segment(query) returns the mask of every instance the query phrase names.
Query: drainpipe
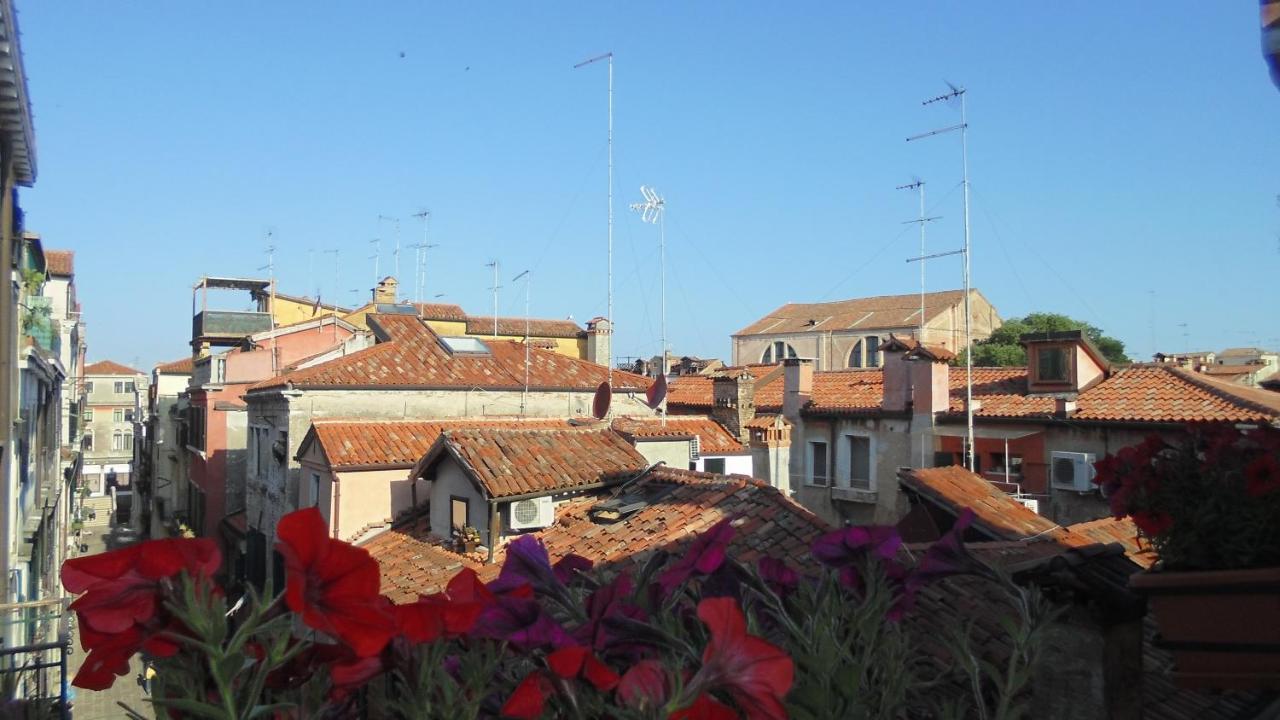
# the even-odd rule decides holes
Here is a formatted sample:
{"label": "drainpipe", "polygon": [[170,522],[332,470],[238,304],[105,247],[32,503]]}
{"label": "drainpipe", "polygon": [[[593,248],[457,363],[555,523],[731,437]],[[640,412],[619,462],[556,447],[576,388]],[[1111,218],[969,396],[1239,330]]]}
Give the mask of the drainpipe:
{"label": "drainpipe", "polygon": [[1,170],[3,181],[0,185],[0,247],[0,279],[4,280],[0,292],[0,434],[0,495],[0,602],[9,602],[9,580],[12,542],[11,512],[13,484],[11,480],[14,435],[13,430],[13,385],[15,372],[16,338],[14,323],[15,308],[12,293],[11,269],[13,264],[11,228],[14,211],[13,202],[13,160],[7,157]]}
{"label": "drainpipe", "polygon": [[497,503],[490,499],[489,503],[490,517],[489,515],[488,539],[488,555],[486,563],[491,564],[494,562],[496,549],[496,540],[499,534],[499,516]]}
{"label": "drainpipe", "polygon": [[[341,539],[339,536],[340,502],[340,483],[338,474],[331,469],[330,473],[333,489],[332,510],[331,514],[332,518],[333,537]],[[318,507],[319,498],[315,499]]]}

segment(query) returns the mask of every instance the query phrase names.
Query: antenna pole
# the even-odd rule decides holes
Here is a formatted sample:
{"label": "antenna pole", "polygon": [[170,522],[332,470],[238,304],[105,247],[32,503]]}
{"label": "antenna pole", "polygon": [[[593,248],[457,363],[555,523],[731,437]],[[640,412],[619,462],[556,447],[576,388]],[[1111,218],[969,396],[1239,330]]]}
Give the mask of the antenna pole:
{"label": "antenna pole", "polygon": [[274,256],[275,246],[271,243],[273,232],[269,230],[265,233],[268,245],[265,251],[268,257],[268,264],[259,270],[267,269],[269,278],[269,289],[270,295],[269,308],[271,332],[270,343],[270,366],[273,377],[277,371],[276,346],[276,338],[275,334],[276,324],[275,308],[276,290],[274,275]]}
{"label": "antenna pole", "polygon": [[493,295],[493,337],[498,337],[498,291],[501,286],[498,284],[499,261],[496,258],[485,266],[493,268],[493,285],[491,288]]}
{"label": "antenna pole", "polygon": [[[603,60],[607,60],[608,68],[608,132],[607,137],[608,159],[608,241],[607,264],[607,319],[610,325],[611,332],[615,331],[613,313],[613,227],[614,223],[613,200],[613,91],[613,52],[591,58],[574,66],[575,69]],[[610,341],[607,368],[607,381],[612,387],[613,351],[613,343]]]}
{"label": "antenna pole", "polygon": [[525,372],[524,387],[521,402],[521,415],[526,415],[529,388],[530,366],[530,292],[532,276],[530,270],[526,270],[513,278],[512,283],[523,277],[526,279],[525,318]]}
{"label": "antenna pole", "polygon": [[429,223],[431,212],[425,209],[413,216],[423,221],[423,228],[424,232],[422,242],[414,245],[416,251],[415,258],[415,303],[420,303],[422,295],[425,291],[426,267],[427,251],[431,248],[437,247],[439,245],[428,243]]}
{"label": "antenna pole", "polygon": [[379,280],[380,270],[379,272],[380,252],[380,238],[374,238],[369,242],[373,245],[374,251],[370,258],[374,260],[375,275],[374,276],[374,287],[376,288]]}

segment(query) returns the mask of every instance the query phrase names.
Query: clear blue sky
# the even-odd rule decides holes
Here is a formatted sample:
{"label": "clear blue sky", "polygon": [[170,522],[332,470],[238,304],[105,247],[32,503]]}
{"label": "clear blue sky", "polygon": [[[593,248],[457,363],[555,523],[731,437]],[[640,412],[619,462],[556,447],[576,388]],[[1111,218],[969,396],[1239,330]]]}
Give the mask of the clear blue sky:
{"label": "clear blue sky", "polygon": [[[955,111],[919,102],[946,90],[945,80],[968,86],[974,282],[1006,317],[1041,309],[1065,313],[1099,325],[1144,357],[1157,345],[1178,350],[1280,342],[1274,297],[1280,251],[1280,93],[1265,74],[1255,2],[1081,3],[617,3],[17,2],[37,135],[40,177],[20,200],[47,247],[75,249],[91,357],[149,366],[188,353],[191,284],[201,275],[265,276],[265,230],[273,227],[280,289],[353,305],[364,300],[374,277],[371,238],[382,237],[382,273],[390,271],[393,228],[378,215],[400,216],[403,244],[421,239],[420,208],[433,212],[427,292],[479,314],[491,312],[489,259],[501,259],[501,313],[523,315],[522,269],[533,268],[533,314],[586,320],[605,311],[606,67],[570,70],[577,61],[611,50],[615,53],[616,355],[647,355],[658,352],[657,232],[627,210],[642,183],[655,185],[668,201],[668,330],[675,353],[729,357],[729,335],[782,303],[918,291],[918,275],[903,259],[917,252],[915,197],[894,188],[919,175],[929,182],[932,250],[959,248],[962,235],[958,136],[906,144],[905,136],[958,121]],[[960,264],[954,257],[928,266],[932,290],[960,286]],[[411,252],[402,255],[403,287],[412,295]],[[333,247],[342,249],[339,279],[335,280]]]}

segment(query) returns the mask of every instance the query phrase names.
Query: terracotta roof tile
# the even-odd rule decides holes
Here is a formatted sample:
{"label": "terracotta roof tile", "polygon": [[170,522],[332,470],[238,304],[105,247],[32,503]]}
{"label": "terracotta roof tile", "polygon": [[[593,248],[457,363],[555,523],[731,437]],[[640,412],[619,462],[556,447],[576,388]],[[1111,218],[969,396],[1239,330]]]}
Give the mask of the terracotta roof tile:
{"label": "terracotta roof tile", "polygon": [[705,455],[742,454],[749,452],[749,449],[717,422],[706,416],[673,416],[668,418],[664,426],[661,418],[653,417],[634,418],[622,417],[613,420],[612,429],[632,438],[668,438],[696,436],[699,440],[700,452]]}
{"label": "terracotta roof tile", "polygon": [[161,374],[184,375],[189,375],[193,373],[194,367],[194,362],[192,356],[185,356],[183,358],[170,362],[157,365],[156,369]]}
{"label": "terracotta roof tile", "polygon": [[[525,380],[525,345],[515,341],[479,339],[491,350],[488,354],[451,354],[442,343],[439,336],[417,317],[396,315],[372,315],[369,320],[390,338],[372,347],[307,368],[289,372],[249,387],[249,391],[289,384],[299,388],[366,386],[393,388],[470,388],[515,390],[523,388]],[[529,354],[529,383],[532,390],[566,389],[592,393],[606,378],[609,369],[593,363],[531,346]],[[644,391],[652,381],[641,376],[614,370],[614,391]]]}
{"label": "terracotta roof tile", "polygon": [[1068,526],[1066,529],[1070,532],[1094,542],[1104,544],[1117,543],[1123,546],[1127,557],[1143,568],[1150,568],[1157,559],[1153,549],[1148,543],[1140,540],[1136,526],[1130,518],[1117,519],[1106,517],[1100,519]]}
{"label": "terracotta roof tile", "polygon": [[[735,336],[820,331],[891,329],[919,325],[920,294],[872,297],[822,303],[795,303],[784,305],[735,334]],[[963,301],[964,293],[961,289],[925,294],[926,318],[932,318]]]}
{"label": "terracotta roof tile", "polygon": [[[602,497],[583,497],[557,506],[557,523],[537,533],[554,561],[572,552],[596,562],[618,568],[643,563],[653,552],[662,549],[678,554],[692,537],[732,514],[740,518],[730,552],[741,562],[752,563],[765,556],[803,561],[814,538],[829,529],[820,519],[763,482],[736,476],[723,476],[659,467],[634,486],[634,492],[653,492],[657,498],[641,510],[616,523],[602,524],[589,519],[588,512]],[[503,557],[502,549],[497,550],[495,564],[481,564],[435,545],[430,535],[428,518],[419,518],[378,535],[362,544],[381,564],[383,592],[396,603],[413,601],[418,595],[438,591],[462,566],[472,567],[487,581],[497,577]]]}
{"label": "terracotta roof tile", "polygon": [[[530,337],[576,338],[584,332],[574,321],[530,318],[528,325]],[[524,336],[526,332],[526,318],[498,317],[497,322],[498,335],[507,336]],[[471,316],[467,318],[467,334],[479,337],[491,334],[494,326],[494,319],[490,317]]]}
{"label": "terracotta roof tile", "polygon": [[103,360],[88,365],[84,367],[84,375],[89,376],[118,375],[144,375],[142,372],[121,364],[108,360]]}
{"label": "terracotta roof tile", "polygon": [[469,474],[494,498],[571,489],[601,482],[610,474],[644,469],[649,462],[619,434],[608,430],[523,430],[500,428],[467,428],[445,430],[436,445],[462,464]]}
{"label": "terracotta roof tile", "polygon": [[414,305],[423,319],[459,322],[466,322],[468,317],[464,310],[458,305],[442,303],[418,303]]}
{"label": "terracotta roof tile", "polygon": [[[327,420],[315,422],[307,435],[318,441],[331,467],[338,468],[373,466],[396,466],[411,467],[429,451],[444,431],[454,429],[479,428],[539,429],[569,428],[571,421],[564,419],[510,418],[460,419],[433,421],[361,421]],[[303,446],[309,441],[304,437]]]}
{"label": "terracotta roof tile", "polygon": [[792,424],[778,413],[760,413],[744,424],[745,427],[751,429],[769,429],[773,427],[775,422],[780,418],[784,426],[789,426]]}
{"label": "terracotta roof tile", "polygon": [[46,268],[49,275],[68,277],[74,275],[74,251],[66,250],[47,250],[44,252],[46,263]]}

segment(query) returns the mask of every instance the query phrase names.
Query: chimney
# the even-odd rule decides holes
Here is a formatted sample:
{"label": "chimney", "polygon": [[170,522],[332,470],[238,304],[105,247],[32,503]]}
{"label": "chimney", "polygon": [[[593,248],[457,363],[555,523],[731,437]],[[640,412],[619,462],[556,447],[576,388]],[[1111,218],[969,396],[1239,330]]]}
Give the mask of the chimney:
{"label": "chimney", "polygon": [[749,436],[747,425],[755,416],[754,393],[756,379],[750,372],[744,369],[735,369],[713,378],[713,406],[711,417],[742,442],[748,442]]}
{"label": "chimney", "polygon": [[598,316],[587,322],[587,360],[600,365],[608,365],[610,360],[611,336],[612,331],[610,322],[605,318]]}
{"label": "chimney", "polygon": [[773,423],[766,427],[752,427],[749,445],[752,459],[752,477],[767,481],[771,485],[785,492],[789,491],[790,448],[791,444],[790,433],[791,425],[781,417],[775,416]]}
{"label": "chimney", "polygon": [[1077,409],[1077,403],[1075,399],[1057,398],[1055,401],[1055,417],[1062,419],[1069,418],[1074,415]]}
{"label": "chimney", "polygon": [[794,424],[798,423],[800,410],[808,403],[812,393],[814,368],[812,359],[804,358],[785,358],[784,363],[784,383],[783,416]]}
{"label": "chimney", "polygon": [[948,363],[955,355],[942,348],[927,346],[920,346],[903,357],[910,366],[910,371],[912,404],[916,413],[936,414],[946,412],[950,406],[950,384]]}
{"label": "chimney", "polygon": [[389,276],[378,282],[372,293],[372,302],[375,304],[395,304],[397,301],[397,288],[398,284],[395,278]]}
{"label": "chimney", "polygon": [[900,339],[891,334],[887,342],[879,347],[883,354],[883,392],[882,409],[888,412],[904,412],[911,403],[912,386],[909,369],[910,365],[905,359],[906,353],[918,345],[915,341],[908,339]]}

